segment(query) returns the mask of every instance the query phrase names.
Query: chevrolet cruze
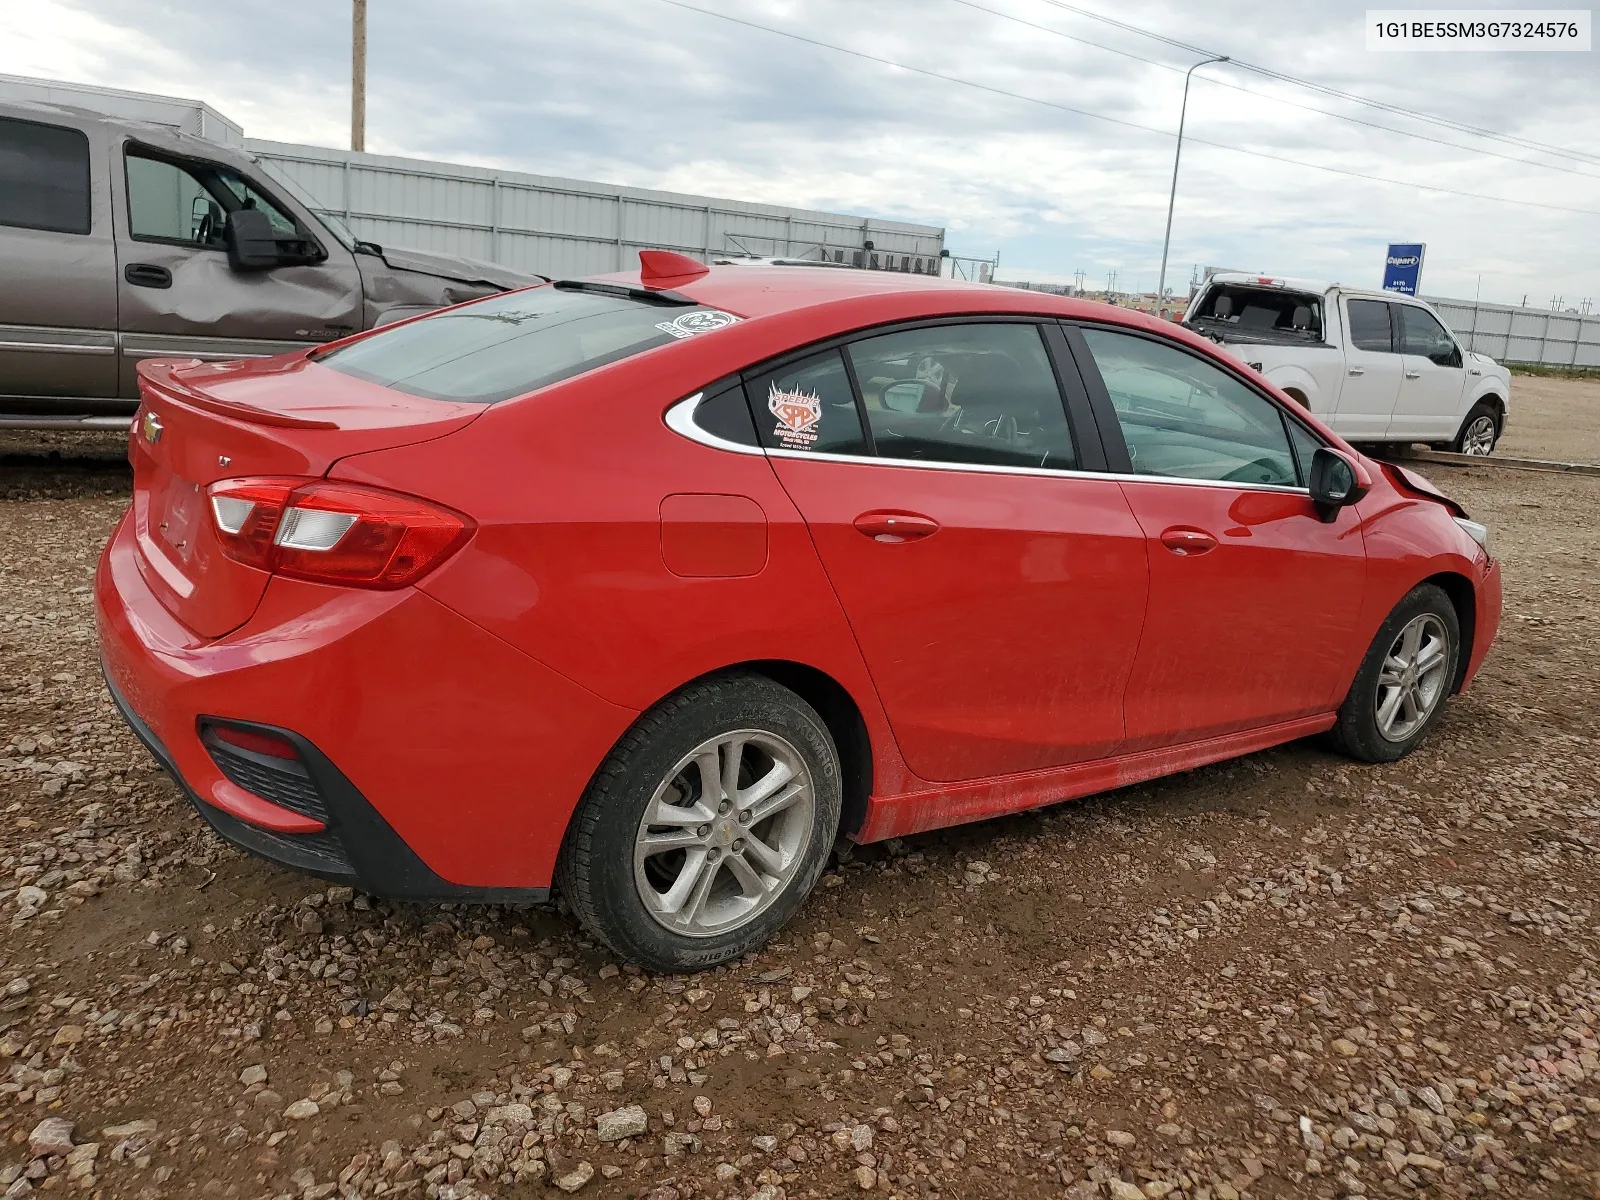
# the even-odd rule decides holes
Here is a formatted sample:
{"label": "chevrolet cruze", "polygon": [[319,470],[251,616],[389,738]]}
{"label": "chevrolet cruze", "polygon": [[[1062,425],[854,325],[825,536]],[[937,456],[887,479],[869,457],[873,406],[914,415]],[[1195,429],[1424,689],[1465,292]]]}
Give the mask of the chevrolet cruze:
{"label": "chevrolet cruze", "polygon": [[559,889],[584,927],[623,957],[659,970],[699,970],[759,946],[803,903],[840,834],[863,843],[1045,805],[1319,734],[1363,761],[1394,761],[1415,747],[1485,658],[1501,613],[1500,573],[1485,529],[1418,475],[1364,458],[1261,378],[1188,331],[1126,310],[1028,292],[897,274],[781,266],[708,267],[671,253],[644,251],[637,274],[537,285],[280,358],[235,363],[145,362],[131,444],[135,499],[105,548],[95,587],[105,673],[123,715],[222,837],[278,862],[391,897],[527,903]]}

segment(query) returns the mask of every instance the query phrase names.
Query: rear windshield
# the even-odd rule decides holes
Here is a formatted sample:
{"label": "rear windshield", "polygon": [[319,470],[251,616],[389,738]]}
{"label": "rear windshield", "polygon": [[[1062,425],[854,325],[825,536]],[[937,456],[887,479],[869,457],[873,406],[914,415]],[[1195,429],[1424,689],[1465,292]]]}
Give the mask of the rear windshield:
{"label": "rear windshield", "polygon": [[446,401],[491,403],[517,396],[650,349],[734,323],[738,318],[712,309],[663,306],[619,295],[559,289],[543,286],[497,296],[380,332],[317,359],[331,369],[417,396]]}
{"label": "rear windshield", "polygon": [[1321,339],[1323,328],[1321,297],[1311,293],[1288,291],[1281,288],[1226,284],[1219,284],[1210,289],[1186,316],[1187,323],[1207,322],[1236,329]]}

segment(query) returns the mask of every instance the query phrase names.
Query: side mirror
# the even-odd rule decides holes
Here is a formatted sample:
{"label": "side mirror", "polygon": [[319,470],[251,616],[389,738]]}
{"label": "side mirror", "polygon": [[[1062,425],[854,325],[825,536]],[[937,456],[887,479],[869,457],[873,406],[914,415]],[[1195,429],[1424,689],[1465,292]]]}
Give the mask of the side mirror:
{"label": "side mirror", "polygon": [[1366,495],[1371,486],[1365,472],[1343,453],[1327,447],[1319,447],[1313,454],[1309,480],[1309,491],[1319,517],[1325,524],[1336,520],[1339,509],[1357,502]]}
{"label": "side mirror", "polygon": [[284,259],[279,247],[277,235],[267,214],[257,209],[242,208],[228,213],[225,224],[225,239],[230,266],[236,271],[253,271],[269,269],[278,266]]}

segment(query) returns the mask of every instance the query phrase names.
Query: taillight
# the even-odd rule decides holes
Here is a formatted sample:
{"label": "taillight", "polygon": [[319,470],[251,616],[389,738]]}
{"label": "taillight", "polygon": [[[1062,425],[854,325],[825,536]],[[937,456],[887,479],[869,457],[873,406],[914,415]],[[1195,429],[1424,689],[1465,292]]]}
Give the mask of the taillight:
{"label": "taillight", "polygon": [[302,579],[380,589],[397,588],[413,583],[451,554],[472,533],[472,523],[462,515],[426,501],[366,486],[320,481],[254,478],[219,481],[208,489],[220,546],[228,556],[257,568]]}

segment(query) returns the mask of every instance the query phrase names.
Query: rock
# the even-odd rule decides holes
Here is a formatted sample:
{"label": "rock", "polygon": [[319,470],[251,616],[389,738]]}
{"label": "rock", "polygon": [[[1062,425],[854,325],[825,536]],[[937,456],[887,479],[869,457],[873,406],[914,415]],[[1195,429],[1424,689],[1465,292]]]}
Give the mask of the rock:
{"label": "rock", "polygon": [[1177,1185],[1163,1180],[1153,1180],[1145,1183],[1143,1187],[1143,1193],[1147,1200],[1159,1200],[1176,1190]]}
{"label": "rock", "polygon": [[858,1152],[869,1150],[873,1143],[873,1131],[870,1125],[862,1123],[852,1127],[849,1133],[849,1142],[852,1149]]}
{"label": "rock", "polygon": [[877,1173],[873,1168],[863,1165],[856,1168],[854,1175],[857,1185],[864,1191],[869,1191],[875,1189],[877,1182]]}
{"label": "rock", "polygon": [[707,1097],[702,1095],[694,1097],[692,1104],[694,1111],[702,1118],[707,1117],[712,1113],[712,1101]]}
{"label": "rock", "polygon": [[1112,1200],[1145,1200],[1145,1194],[1141,1188],[1131,1183],[1118,1179],[1112,1179],[1109,1183],[1109,1193]]}
{"label": "rock", "polygon": [[153,1120],[141,1119],[116,1125],[105,1126],[101,1130],[102,1137],[109,1139],[117,1139],[136,1136],[154,1134],[158,1129],[158,1124]]}
{"label": "rock", "polygon": [[411,1010],[412,1002],[401,986],[397,985],[379,1001],[379,1006],[385,1010],[398,1013]]}
{"label": "rock", "polygon": [[72,1025],[63,1025],[57,1031],[52,1041],[52,1046],[58,1048],[75,1046],[84,1039],[85,1031],[82,1026]]}
{"label": "rock", "polygon": [[1573,1129],[1577,1124],[1577,1117],[1570,1115],[1564,1115],[1552,1122],[1550,1128],[1551,1134],[1561,1134]]}
{"label": "rock", "polygon": [[556,1186],[561,1190],[568,1193],[575,1193],[583,1187],[593,1178],[595,1171],[592,1165],[584,1161],[578,1163],[571,1171],[555,1180]]}
{"label": "rock", "polygon": [[308,1099],[300,1099],[288,1105],[283,1114],[286,1118],[293,1120],[306,1120],[318,1115],[320,1111],[319,1105],[315,1102]]}
{"label": "rock", "polygon": [[64,1157],[72,1151],[74,1144],[72,1138],[75,1123],[59,1117],[49,1117],[38,1122],[29,1135],[28,1141],[30,1153],[35,1159],[55,1155]]}
{"label": "rock", "polygon": [[37,908],[43,905],[48,898],[48,893],[36,886],[26,885],[17,890],[16,897],[19,908]]}
{"label": "rock", "polygon": [[596,1119],[597,1134],[601,1142],[611,1142],[644,1134],[648,1129],[648,1117],[640,1105],[632,1105],[623,1108],[600,1114]]}
{"label": "rock", "polygon": [[1137,1138],[1132,1133],[1112,1128],[1105,1133],[1105,1140],[1115,1146],[1126,1149],[1135,1146]]}
{"label": "rock", "polygon": [[246,1086],[251,1086],[267,1083],[268,1073],[265,1067],[261,1065],[251,1065],[242,1070],[239,1077],[239,1081]]}
{"label": "rock", "polygon": [[265,1089],[255,1094],[254,1103],[257,1108],[268,1109],[277,1109],[283,1102],[283,1096],[272,1089]]}
{"label": "rock", "polygon": [[1359,1051],[1359,1047],[1353,1042],[1344,1038],[1337,1038],[1332,1041],[1331,1046],[1339,1055],[1347,1057],[1355,1056]]}
{"label": "rock", "polygon": [[756,1149],[767,1154],[775,1153],[780,1141],[772,1135],[761,1135],[752,1138],[751,1145]]}

